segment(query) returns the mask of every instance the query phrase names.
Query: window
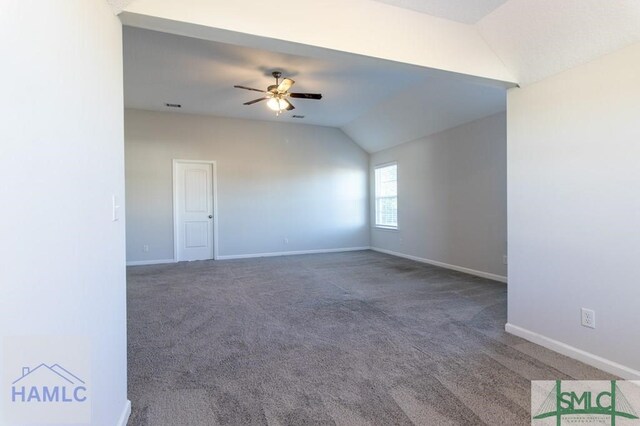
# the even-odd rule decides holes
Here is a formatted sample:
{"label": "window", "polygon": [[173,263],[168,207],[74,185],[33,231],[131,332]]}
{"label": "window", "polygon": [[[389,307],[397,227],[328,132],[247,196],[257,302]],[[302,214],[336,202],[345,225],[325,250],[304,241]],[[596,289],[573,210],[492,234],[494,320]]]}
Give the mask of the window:
{"label": "window", "polygon": [[379,227],[396,229],[398,225],[397,216],[397,163],[381,165],[375,168],[375,226]]}

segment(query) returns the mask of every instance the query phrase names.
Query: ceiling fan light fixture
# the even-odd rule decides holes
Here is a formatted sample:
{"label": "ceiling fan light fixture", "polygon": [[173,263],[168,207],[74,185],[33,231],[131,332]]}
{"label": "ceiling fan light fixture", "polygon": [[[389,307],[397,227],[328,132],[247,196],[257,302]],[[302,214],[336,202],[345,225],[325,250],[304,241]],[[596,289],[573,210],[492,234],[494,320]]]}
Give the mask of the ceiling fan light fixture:
{"label": "ceiling fan light fixture", "polygon": [[279,98],[275,98],[275,97],[268,100],[267,105],[271,110],[278,112],[284,110],[288,107],[288,103],[286,100]]}
{"label": "ceiling fan light fixture", "polygon": [[322,94],[306,93],[290,93],[289,90],[296,82],[289,78],[285,78],[280,81],[282,73],[276,70],[272,74],[276,80],[276,84],[268,86],[266,91],[245,86],[239,85],[233,86],[236,88],[264,93],[263,97],[242,103],[245,105],[252,105],[266,100],[267,107],[275,112],[277,117],[284,111],[292,111],[296,107],[290,102],[289,98],[315,99],[316,100],[322,99]]}

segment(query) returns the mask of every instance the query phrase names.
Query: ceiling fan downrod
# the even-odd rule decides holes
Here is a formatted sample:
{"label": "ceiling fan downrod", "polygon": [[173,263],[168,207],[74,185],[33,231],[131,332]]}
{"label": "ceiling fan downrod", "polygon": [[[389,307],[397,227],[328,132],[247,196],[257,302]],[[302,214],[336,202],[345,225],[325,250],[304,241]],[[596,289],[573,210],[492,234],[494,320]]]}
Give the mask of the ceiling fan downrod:
{"label": "ceiling fan downrod", "polygon": [[279,84],[279,80],[282,75],[283,74],[279,71],[274,71],[273,70],[272,75],[276,80],[276,86],[280,85]]}

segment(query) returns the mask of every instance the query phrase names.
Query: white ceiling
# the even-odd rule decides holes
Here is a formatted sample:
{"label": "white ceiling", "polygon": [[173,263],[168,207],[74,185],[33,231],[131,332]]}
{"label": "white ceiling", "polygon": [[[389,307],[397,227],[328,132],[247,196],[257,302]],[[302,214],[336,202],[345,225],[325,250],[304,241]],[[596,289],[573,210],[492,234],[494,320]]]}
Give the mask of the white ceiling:
{"label": "white ceiling", "polygon": [[375,0],[380,2],[446,19],[468,24],[473,24],[490,13],[508,0]]}
{"label": "white ceiling", "polygon": [[322,93],[323,100],[292,99],[296,109],[277,118],[278,121],[294,121],[291,114],[305,115],[304,123],[326,126],[339,127],[357,118],[373,105],[394,93],[427,78],[427,73],[419,68],[352,55],[336,53],[331,58],[312,58],[279,53],[135,28],[124,27],[124,57],[125,107],[165,111],[165,102],[182,104],[181,112],[263,120],[276,120],[275,114],[262,103],[246,106],[242,103],[261,97],[262,93],[236,89],[233,85],[242,85],[264,90],[275,81],[270,72],[277,70],[296,81],[290,92]]}
{"label": "white ceiling", "polygon": [[[433,29],[416,39],[416,44],[411,46],[416,57],[426,57],[437,65],[441,59],[447,69],[460,69],[459,64],[452,68],[450,58],[464,57],[463,63],[473,62],[474,58],[458,44],[463,39],[465,47],[475,37],[465,38],[460,34],[475,35],[476,50],[486,50],[490,56],[507,69],[507,75],[514,76],[519,85],[527,85],[562,71],[587,62],[631,44],[640,42],[640,0],[351,0],[345,3],[344,10],[365,17],[378,17],[382,8],[391,9],[403,8],[406,16],[400,17],[387,9],[391,21],[388,26],[380,25],[379,31],[371,35],[377,45],[384,46],[399,38],[397,34],[408,31],[415,36],[415,24]],[[163,9],[189,21],[188,14],[178,14],[178,10],[201,10],[196,6],[204,4],[211,6],[208,11],[226,12],[223,28],[238,27],[237,22],[263,21],[262,16],[250,13],[259,6],[264,7],[264,0],[236,0],[232,2],[209,2],[201,0],[108,0],[116,9],[124,6],[125,12],[133,7],[141,15],[154,4],[163,3]],[[317,28],[309,44],[315,46],[334,35],[329,25]],[[295,10],[303,14],[317,9],[318,0],[297,0]],[[300,31],[287,31],[283,26],[276,39],[292,42],[300,41]],[[235,9],[227,10],[229,4],[237,4],[248,10],[241,14]],[[396,56],[387,54],[383,56],[402,60],[407,53],[400,53]],[[438,21],[455,25],[442,26],[432,20],[433,16],[442,17]],[[326,0],[330,7],[337,8],[335,1]],[[357,32],[359,27],[350,22],[349,27]],[[464,72],[476,74],[473,67]],[[401,51],[403,46],[396,46],[394,51]],[[135,8],[144,3],[146,7]]]}
{"label": "white ceiling", "polygon": [[443,131],[505,110],[506,92],[503,88],[468,82],[448,76],[435,76],[396,94],[377,105],[352,122],[342,127],[343,131],[369,152],[376,152],[399,144]]}
{"label": "white ceiling", "polygon": [[107,0],[107,2],[111,8],[114,14],[118,14],[122,12],[126,7],[134,1],[135,0]]}
{"label": "white ceiling", "polygon": [[562,71],[587,62],[603,55],[640,41],[640,0],[412,0],[374,0],[380,2],[459,22],[474,25],[484,40],[515,77],[520,85],[526,85]]}
{"label": "white ceiling", "polygon": [[[298,55],[278,53],[139,29],[125,28],[125,103],[127,107],[165,111],[165,102],[183,104],[182,112],[276,121],[275,115],[262,104],[246,107],[242,103],[255,98],[254,93],[231,88],[235,83],[265,89],[272,81],[269,72],[277,68],[297,81],[293,90],[303,92],[321,92],[325,97],[321,101],[295,100],[296,114],[305,115],[304,123],[340,127],[365,149],[372,152],[427,135],[491,114],[504,108],[504,89],[481,79],[462,78],[455,74],[318,48],[298,51]],[[473,25],[455,24],[471,29],[516,78],[521,85],[527,85],[631,44],[640,42],[640,0],[375,0],[367,3],[381,7],[380,2],[419,11],[412,19],[418,19],[426,14]],[[276,119],[280,121],[295,121],[288,112]],[[115,6],[126,4],[132,0],[108,0]],[[385,28],[381,28],[377,38],[384,41]],[[273,44],[265,43],[255,47],[272,49]],[[366,15],[366,8],[360,2],[360,14]],[[442,54],[459,54],[453,50]]]}
{"label": "white ceiling", "polygon": [[[370,153],[492,114],[505,108],[504,87],[480,79],[377,59],[325,50],[314,58],[279,53],[135,28],[124,27],[124,42],[125,107],[163,111],[177,111],[166,107],[164,103],[177,103],[183,105],[179,112],[250,119],[295,122],[342,128],[357,143]],[[273,70],[279,70],[296,81],[292,92],[323,93],[322,101],[294,99],[296,110],[277,116],[262,103],[246,106],[241,103],[260,97],[260,93],[232,88],[236,84],[263,89],[275,82],[269,73]],[[291,118],[293,114],[305,115],[303,120]]]}
{"label": "white ceiling", "polygon": [[483,37],[516,78],[520,85],[526,85],[562,71],[587,62],[636,42],[640,42],[640,0],[510,0],[477,23],[477,27]]}

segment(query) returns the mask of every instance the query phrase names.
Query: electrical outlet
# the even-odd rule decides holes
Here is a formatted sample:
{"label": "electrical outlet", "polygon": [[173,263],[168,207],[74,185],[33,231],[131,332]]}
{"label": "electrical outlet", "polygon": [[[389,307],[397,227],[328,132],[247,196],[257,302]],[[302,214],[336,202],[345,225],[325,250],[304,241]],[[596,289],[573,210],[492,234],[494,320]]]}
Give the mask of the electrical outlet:
{"label": "electrical outlet", "polygon": [[144,245],[143,248],[143,252],[149,252],[149,245]]}
{"label": "electrical outlet", "polygon": [[289,239],[288,238],[284,238],[283,241],[283,242],[285,245],[289,243]]}
{"label": "electrical outlet", "polygon": [[595,321],[595,311],[594,311],[590,309],[582,308],[581,311],[581,322],[582,326],[591,328],[595,329],[596,322]]}
{"label": "electrical outlet", "polygon": [[503,264],[506,265],[508,264],[508,257],[507,255],[503,255]]}

